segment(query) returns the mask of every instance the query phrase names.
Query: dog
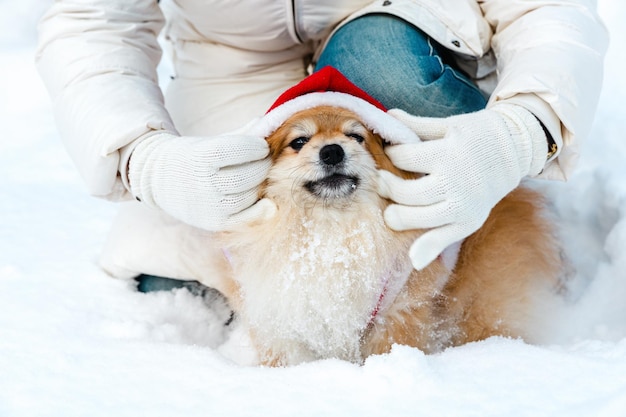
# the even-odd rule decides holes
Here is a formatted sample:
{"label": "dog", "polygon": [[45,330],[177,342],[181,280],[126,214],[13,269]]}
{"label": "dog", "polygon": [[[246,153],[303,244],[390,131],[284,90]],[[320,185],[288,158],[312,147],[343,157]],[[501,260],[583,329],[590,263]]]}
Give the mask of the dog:
{"label": "dog", "polygon": [[377,194],[377,170],[386,170],[406,179],[418,178],[419,174],[404,172],[393,165],[384,153],[385,141],[366,126],[354,112],[339,107],[320,106],[295,113],[267,139],[273,164],[259,197],[271,199],[278,207],[274,219],[248,224],[220,235],[219,241],[228,257],[227,268],[231,284],[225,292],[238,317],[248,328],[263,365],[282,366],[326,358],[337,358],[361,364],[370,355],[389,352],[393,344],[408,345],[429,353],[494,336],[514,337],[533,342],[533,323],[541,319],[542,304],[558,285],[559,265],[559,246],[541,194],[523,186],[518,187],[496,206],[483,226],[468,238],[449,256],[441,256],[421,271],[413,270],[408,254],[411,244],[424,230],[396,232],[385,225],[382,212],[391,202]]}

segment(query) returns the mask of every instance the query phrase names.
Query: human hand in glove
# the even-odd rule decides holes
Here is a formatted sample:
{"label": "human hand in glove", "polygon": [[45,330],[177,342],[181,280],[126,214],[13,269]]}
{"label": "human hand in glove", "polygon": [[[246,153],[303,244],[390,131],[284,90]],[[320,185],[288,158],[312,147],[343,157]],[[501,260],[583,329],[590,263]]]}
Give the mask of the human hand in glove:
{"label": "human hand in glove", "polygon": [[159,208],[174,217],[188,224],[210,231],[226,230],[239,224],[271,217],[275,211],[275,204],[268,199],[258,200],[259,186],[266,178],[271,162],[268,157],[269,149],[264,138],[237,133],[212,137],[194,137],[178,136],[168,133],[156,133],[138,142],[132,151],[128,168],[128,177],[131,192],[137,199],[150,206]]}
{"label": "human hand in glove", "polygon": [[386,171],[380,171],[379,193],[397,203],[389,206],[384,213],[386,224],[394,230],[429,229],[414,242],[410,249],[410,257],[414,268],[420,270],[434,260],[448,246],[465,238],[480,228],[495,205],[519,184],[523,177],[540,173],[546,163],[547,147],[546,135],[540,123],[531,112],[516,104],[502,103],[477,112],[444,118],[428,118],[416,117],[396,109],[388,112],[412,129],[424,142],[408,144],[393,144],[385,149],[387,154],[397,168],[427,175],[415,180],[404,180]]}

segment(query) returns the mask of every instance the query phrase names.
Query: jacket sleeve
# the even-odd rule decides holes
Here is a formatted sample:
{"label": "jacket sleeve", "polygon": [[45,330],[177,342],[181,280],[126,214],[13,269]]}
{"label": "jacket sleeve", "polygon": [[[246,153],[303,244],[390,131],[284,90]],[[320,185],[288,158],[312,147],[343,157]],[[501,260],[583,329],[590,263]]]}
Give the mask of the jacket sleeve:
{"label": "jacket sleeve", "polygon": [[509,100],[525,106],[541,120],[553,137],[559,149],[558,156],[552,158],[540,176],[547,178],[566,179],[571,172],[577,159],[580,140],[588,134],[594,117],[601,88],[603,72],[603,62],[608,42],[607,32],[595,11],[595,2],[584,0],[539,1],[515,0],[485,0],[479,2],[485,17],[494,29],[492,44],[498,63],[498,83],[488,105],[501,100]]}
{"label": "jacket sleeve", "polygon": [[158,85],[156,69],[162,53],[156,38],[163,25],[163,17],[156,0],[65,0],[56,2],[40,22],[39,32],[40,36],[36,59],[37,68],[52,98],[55,117],[62,140],[92,195],[117,200],[128,197],[118,172],[120,161],[120,149],[139,137],[153,130],[175,131],[172,121],[164,107],[162,93]]}

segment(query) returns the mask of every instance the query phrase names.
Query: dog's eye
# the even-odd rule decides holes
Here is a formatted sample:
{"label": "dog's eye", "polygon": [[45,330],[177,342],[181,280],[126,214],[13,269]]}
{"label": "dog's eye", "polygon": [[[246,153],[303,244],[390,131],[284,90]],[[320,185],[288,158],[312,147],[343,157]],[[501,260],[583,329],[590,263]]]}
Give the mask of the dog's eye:
{"label": "dog's eye", "polygon": [[348,133],[345,135],[354,139],[359,143],[365,142],[364,141],[364,137],[361,135],[357,133]]}
{"label": "dog's eye", "polygon": [[299,137],[289,142],[289,146],[295,150],[298,151],[309,141],[309,138],[305,137]]}

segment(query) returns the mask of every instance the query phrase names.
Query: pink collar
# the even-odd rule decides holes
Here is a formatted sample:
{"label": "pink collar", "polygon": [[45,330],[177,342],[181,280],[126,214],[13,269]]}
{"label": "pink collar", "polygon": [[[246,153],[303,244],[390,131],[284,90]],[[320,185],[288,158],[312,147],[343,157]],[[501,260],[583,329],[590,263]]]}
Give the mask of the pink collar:
{"label": "pink collar", "polygon": [[371,314],[366,327],[367,327],[371,326],[374,320],[380,311],[384,299],[387,293],[389,281],[389,273],[385,279],[383,289],[373,310]]}

